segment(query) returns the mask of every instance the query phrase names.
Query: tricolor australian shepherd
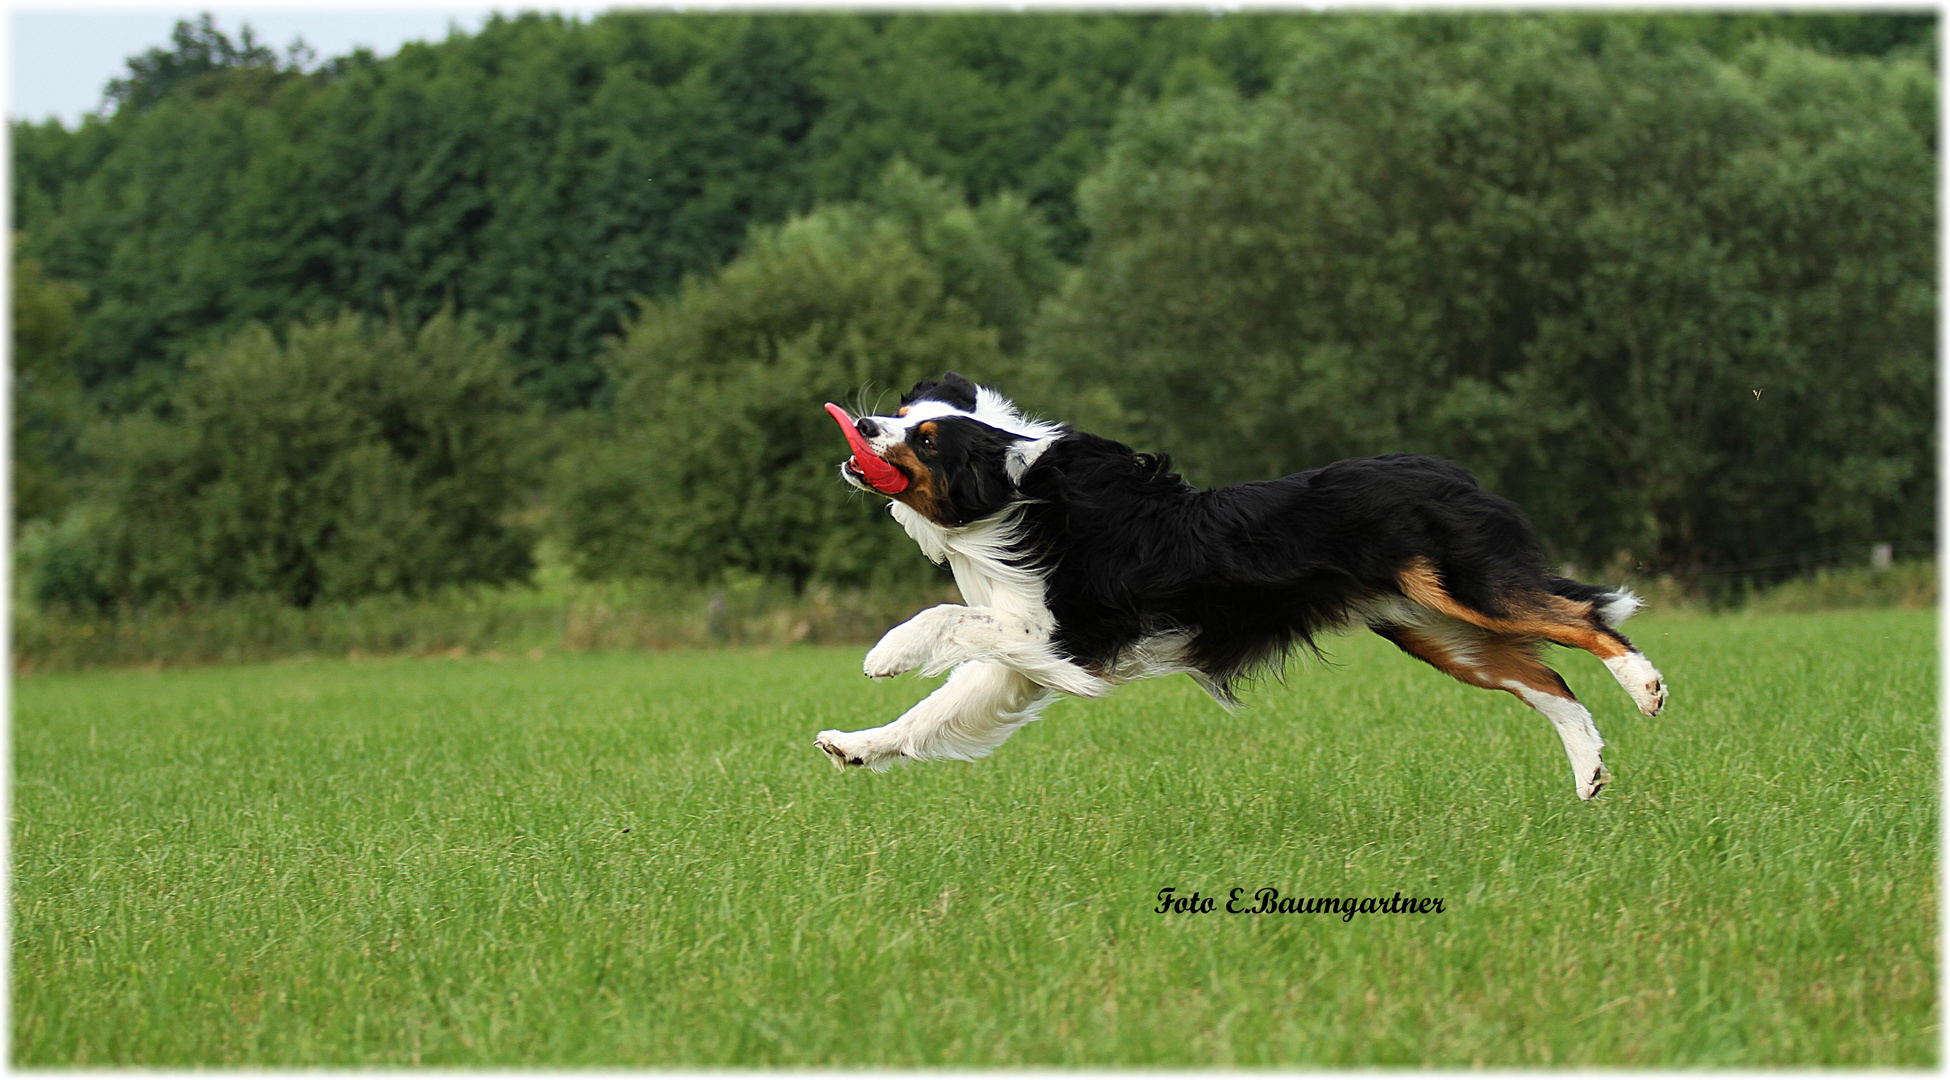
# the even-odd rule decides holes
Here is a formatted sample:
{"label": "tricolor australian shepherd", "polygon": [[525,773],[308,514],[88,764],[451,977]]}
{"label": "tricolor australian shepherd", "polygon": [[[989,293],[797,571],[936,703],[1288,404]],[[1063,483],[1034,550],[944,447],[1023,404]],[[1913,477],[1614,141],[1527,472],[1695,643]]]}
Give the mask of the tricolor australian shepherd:
{"label": "tricolor australian shepherd", "polygon": [[1167,461],[1102,437],[1026,418],[996,392],[951,373],[913,387],[894,416],[853,417],[829,404],[855,454],[840,468],[848,484],[891,497],[890,511],[931,560],[950,565],[966,604],[932,607],[888,632],[865,657],[867,676],[953,673],[934,693],[892,723],[862,731],[821,731],[815,744],[839,765],[884,768],[896,759],[973,758],[988,754],[1062,693],[1095,698],[1130,680],[1183,672],[1229,708],[1236,682],[1331,630],[1359,623],[1467,685],[1510,692],[1552,721],[1568,753],[1578,796],[1590,800],[1609,779],[1591,715],[1540,656],[1546,642],[1584,649],[1599,657],[1646,715],[1657,715],[1668,697],[1660,672],[1616,629],[1640,604],[1632,594],[1550,574],[1533,528],[1518,506],[1479,487],[1469,472],[1449,462],[1408,453],[1348,460],[1280,479],[1200,491],[1171,471]]}

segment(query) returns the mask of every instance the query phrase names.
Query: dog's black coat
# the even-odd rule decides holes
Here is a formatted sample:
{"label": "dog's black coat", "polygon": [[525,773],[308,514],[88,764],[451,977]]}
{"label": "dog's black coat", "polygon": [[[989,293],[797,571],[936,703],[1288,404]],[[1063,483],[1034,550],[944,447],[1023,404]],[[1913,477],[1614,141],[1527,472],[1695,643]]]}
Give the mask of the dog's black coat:
{"label": "dog's black coat", "polygon": [[[1350,459],[1280,479],[1202,490],[1182,481],[1168,461],[1098,436],[1068,430],[1044,450],[1013,485],[1004,469],[1005,450],[1017,437],[967,417],[944,417],[934,427],[959,525],[1020,502],[1017,559],[1044,572],[1045,601],[1057,624],[1053,641],[1068,658],[1097,671],[1112,668],[1121,652],[1151,635],[1175,631],[1192,635],[1187,659],[1220,688],[1348,621],[1358,603],[1399,592],[1397,574],[1414,559],[1427,559],[1456,600],[1489,616],[1504,614],[1505,597],[1549,594],[1596,603],[1610,591],[1550,574],[1532,524],[1517,505],[1481,488],[1469,471],[1449,461],[1409,453]],[[933,398],[965,410],[975,407],[974,386],[953,374],[915,387],[902,404]]]}

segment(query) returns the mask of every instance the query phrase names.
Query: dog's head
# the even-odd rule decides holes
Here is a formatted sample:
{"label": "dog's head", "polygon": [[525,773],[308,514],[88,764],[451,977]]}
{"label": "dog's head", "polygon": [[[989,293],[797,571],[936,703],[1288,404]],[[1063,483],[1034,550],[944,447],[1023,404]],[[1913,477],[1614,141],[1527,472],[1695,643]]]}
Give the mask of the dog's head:
{"label": "dog's head", "polygon": [[840,466],[841,477],[851,485],[895,499],[936,524],[951,527],[965,526],[1004,511],[1017,499],[1016,482],[1041,448],[1063,431],[1058,426],[1027,420],[1005,399],[987,387],[979,387],[951,371],[939,379],[922,381],[905,395],[895,415],[852,418],[836,405],[827,406],[846,434],[855,455]]}

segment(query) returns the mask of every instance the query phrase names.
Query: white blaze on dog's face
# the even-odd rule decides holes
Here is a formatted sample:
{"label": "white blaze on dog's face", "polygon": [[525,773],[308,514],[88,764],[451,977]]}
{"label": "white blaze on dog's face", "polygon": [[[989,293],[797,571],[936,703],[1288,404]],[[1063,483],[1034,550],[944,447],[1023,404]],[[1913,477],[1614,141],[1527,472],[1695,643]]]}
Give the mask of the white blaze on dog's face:
{"label": "white blaze on dog's face", "polygon": [[[870,450],[900,472],[908,481],[906,488],[888,495],[938,525],[959,528],[1005,510],[1016,498],[1016,481],[1049,443],[1062,434],[1062,428],[1025,419],[1006,399],[951,372],[939,380],[924,381],[909,392],[895,416],[866,416],[855,421],[856,430]],[[841,476],[855,487],[875,491],[851,461],[842,465]]]}

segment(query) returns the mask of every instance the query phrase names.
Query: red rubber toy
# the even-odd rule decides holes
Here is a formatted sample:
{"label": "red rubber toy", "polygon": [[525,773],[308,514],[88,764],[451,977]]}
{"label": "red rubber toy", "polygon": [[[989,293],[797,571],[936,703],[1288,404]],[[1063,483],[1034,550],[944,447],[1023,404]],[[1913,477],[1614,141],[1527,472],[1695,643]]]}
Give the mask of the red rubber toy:
{"label": "red rubber toy", "polygon": [[828,402],[824,407],[840,426],[855,456],[846,464],[878,491],[890,495],[904,491],[909,483],[908,478],[890,463],[873,452],[858,431],[853,417],[844,408]]}

